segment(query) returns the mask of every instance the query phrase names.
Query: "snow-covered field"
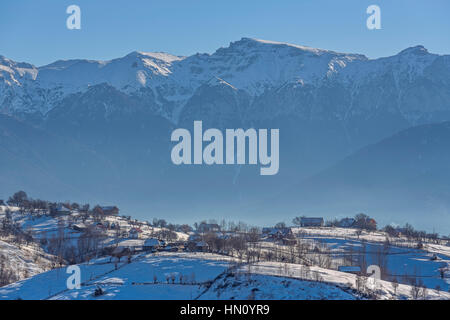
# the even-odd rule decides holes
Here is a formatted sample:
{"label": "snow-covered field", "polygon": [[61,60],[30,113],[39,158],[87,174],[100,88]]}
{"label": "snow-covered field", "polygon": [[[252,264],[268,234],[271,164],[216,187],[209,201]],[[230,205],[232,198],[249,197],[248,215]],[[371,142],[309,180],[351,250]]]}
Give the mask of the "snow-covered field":
{"label": "snow-covered field", "polygon": [[[396,238],[389,238],[389,245],[386,244],[387,234],[381,231],[370,232],[347,228],[295,228],[293,231],[304,241],[312,241],[316,243],[324,244],[332,254],[334,259],[350,255],[358,256],[364,251],[365,260],[367,265],[375,264],[376,265],[380,264],[380,258],[379,253],[385,251],[386,253],[386,261],[384,273],[392,279],[394,278],[401,283],[410,283],[414,278],[418,282],[422,282],[427,288],[434,289],[438,286],[441,290],[450,291],[450,246],[440,244],[424,243],[422,249],[416,249],[417,243],[404,237]],[[440,274],[444,271],[444,277]]]}
{"label": "snow-covered field", "polygon": [[[64,269],[57,269],[40,274],[30,279],[22,281],[0,288],[0,299],[168,299],[245,299],[249,298],[264,299],[356,299],[365,297],[356,293],[356,275],[315,267],[306,268],[300,265],[271,262],[263,262],[252,265],[237,265],[233,259],[219,255],[204,253],[160,253],[135,256],[131,263],[123,262],[115,268],[115,263],[109,263],[109,259],[101,259],[81,265],[82,289],[67,290],[66,283],[68,276]],[[374,285],[379,299],[407,299],[411,298],[411,287],[407,285],[399,285],[395,294],[391,283],[384,281],[377,281]],[[450,293],[427,290],[427,299],[450,299]],[[98,287],[102,288],[104,294],[95,298],[93,294]]]}
{"label": "snow-covered field", "polygon": [[214,300],[218,299],[229,300],[354,300],[359,297],[347,289],[332,284],[275,276],[256,274],[246,275],[227,276],[223,276],[214,283],[213,286],[200,296],[199,299],[204,300]]}
{"label": "snow-covered field", "polygon": [[[391,279],[395,278],[398,282],[408,284],[414,280],[421,282],[427,287],[433,289],[438,287],[447,292],[450,288],[450,257],[440,253],[436,254],[423,250],[391,246],[384,248],[383,244],[375,242],[365,242],[358,240],[348,240],[332,238],[318,237],[306,237],[327,245],[331,252],[335,252],[334,257],[342,257],[346,255],[352,254],[356,256],[360,254],[365,256],[366,265],[380,265],[384,259],[385,263],[383,266],[385,276]],[[445,270],[446,277],[442,278],[440,271],[441,269]],[[380,253],[386,250],[386,256],[381,258]]]}
{"label": "snow-covered field", "polygon": [[[67,290],[66,282],[70,274],[66,274],[66,268],[60,268],[37,275],[31,279],[15,283],[0,289],[0,299],[93,299],[92,295],[98,285],[107,292],[99,299],[192,299],[196,297],[204,290],[201,284],[212,280],[228,268],[232,259],[220,255],[197,253],[160,253],[156,255],[152,254],[134,256],[131,263],[124,262],[115,267],[115,263],[109,263],[109,259],[98,259],[90,263],[80,264],[82,288],[78,290]],[[174,276],[174,284],[172,284],[171,276]],[[180,284],[180,276],[183,277]],[[169,284],[166,282],[169,277]]]}
{"label": "snow-covered field", "polygon": [[[352,274],[313,266],[306,268],[304,266],[296,264],[288,264],[268,262],[263,262],[251,266],[250,271],[251,273],[277,276],[286,276],[290,278],[317,280],[321,282],[335,285],[342,288],[351,289],[357,289],[356,275]],[[369,288],[377,293],[377,299],[412,299],[412,287],[409,285],[399,284],[395,291],[391,282],[380,280],[369,279],[366,284]],[[427,299],[450,299],[450,293],[441,291],[431,290],[427,290]]]}
{"label": "snow-covered field", "polygon": [[[387,233],[380,231],[367,231],[351,228],[327,227],[312,227],[304,228],[299,227],[291,229],[293,232],[302,236],[309,236],[340,239],[350,239],[371,242],[383,243],[386,241]],[[429,252],[446,255],[450,258],[450,242],[446,245],[424,243],[424,248],[423,249]],[[406,237],[401,237],[399,238],[395,238],[395,241],[405,246],[414,246],[416,243],[407,239]]]}

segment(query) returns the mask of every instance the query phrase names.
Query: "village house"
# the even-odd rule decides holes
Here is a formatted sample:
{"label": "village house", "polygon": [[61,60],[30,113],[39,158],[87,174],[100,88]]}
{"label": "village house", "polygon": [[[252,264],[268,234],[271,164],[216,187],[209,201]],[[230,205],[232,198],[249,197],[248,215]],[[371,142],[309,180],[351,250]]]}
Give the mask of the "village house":
{"label": "village house", "polygon": [[105,225],[101,223],[95,223],[94,225],[94,229],[99,232],[105,231],[107,229]]}
{"label": "village house", "polygon": [[294,235],[291,228],[287,227],[282,228],[278,228],[272,227],[274,228],[268,227],[262,229],[262,237],[265,238],[278,240],[287,239],[293,239]]}
{"label": "village house", "polygon": [[405,235],[409,232],[408,231],[406,228],[402,227],[397,227],[396,229],[395,227],[395,232],[396,232],[395,236],[400,237]]}
{"label": "village house", "polygon": [[189,235],[188,240],[188,242],[195,242],[195,243],[202,240],[202,236],[199,234],[195,234],[197,233]]}
{"label": "village house", "polygon": [[83,223],[76,223],[78,224],[74,224],[73,223],[72,228],[74,231],[83,232],[87,229],[86,225]]}
{"label": "village house", "polygon": [[188,242],[181,241],[177,241],[172,243],[171,244],[172,247],[176,247],[178,250],[176,251],[184,251],[186,249],[187,243]]}
{"label": "village house", "polygon": [[119,210],[118,207],[114,206],[101,206],[100,208],[103,214],[106,215],[113,215],[117,216],[119,214]]}
{"label": "village house", "polygon": [[113,221],[110,225],[110,229],[114,230],[115,229],[120,229],[119,226],[119,224],[116,225],[115,221],[114,223]]}
{"label": "village house", "polygon": [[129,234],[129,238],[132,239],[139,239],[143,231],[139,228],[136,228],[134,227],[130,229]]}
{"label": "village house", "polygon": [[144,242],[143,240],[135,239],[127,239],[129,240],[125,240],[118,242],[113,252],[113,253],[128,252],[134,253],[135,252],[139,252],[143,250],[144,246]]}
{"label": "village house", "polygon": [[145,240],[143,244],[143,250],[146,251],[153,251],[159,249],[161,246],[160,242],[158,239],[154,238],[149,238]]}
{"label": "village house", "polygon": [[354,218],[344,218],[340,220],[338,224],[338,227],[345,228],[349,228],[353,227],[356,221]]}
{"label": "village house", "polygon": [[72,210],[71,211],[71,216],[76,219],[77,218],[81,216],[81,212],[80,214],[79,210],[74,209]]}
{"label": "village house", "polygon": [[66,205],[61,203],[59,204],[58,204],[55,210],[57,215],[67,215],[71,213],[71,209]]}
{"label": "village house", "polygon": [[214,232],[218,232],[220,231],[220,227],[218,224],[214,224],[202,223],[198,226],[197,231],[201,233]]}
{"label": "village house", "polygon": [[199,252],[207,252],[209,250],[209,246],[206,242],[202,241],[198,241],[200,242],[197,242],[195,246],[195,250]]}
{"label": "village house", "polygon": [[301,227],[322,227],[324,224],[324,219],[321,217],[302,217],[300,223]]}

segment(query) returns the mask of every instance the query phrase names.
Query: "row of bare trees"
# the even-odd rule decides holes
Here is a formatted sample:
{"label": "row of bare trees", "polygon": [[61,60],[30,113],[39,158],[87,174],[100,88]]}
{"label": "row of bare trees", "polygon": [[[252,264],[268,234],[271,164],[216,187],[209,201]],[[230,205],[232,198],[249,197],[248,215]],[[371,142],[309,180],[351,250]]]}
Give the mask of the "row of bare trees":
{"label": "row of bare trees", "polygon": [[18,275],[14,272],[14,268],[11,268],[8,263],[7,259],[4,255],[0,254],[0,287],[7,285],[11,283],[19,280],[19,279]]}

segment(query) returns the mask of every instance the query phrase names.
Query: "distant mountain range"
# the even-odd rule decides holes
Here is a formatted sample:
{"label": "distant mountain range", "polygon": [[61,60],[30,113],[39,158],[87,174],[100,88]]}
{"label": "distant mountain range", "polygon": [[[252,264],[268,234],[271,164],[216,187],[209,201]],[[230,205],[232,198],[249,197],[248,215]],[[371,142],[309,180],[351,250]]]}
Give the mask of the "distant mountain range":
{"label": "distant mountain range", "polygon": [[[212,53],[180,57],[164,53],[133,52],[124,57],[108,61],[73,60],[60,61],[41,67],[16,62],[0,56],[0,185],[0,199],[18,189],[25,189],[34,197],[99,201],[118,204],[138,216],[166,216],[171,219],[186,220],[219,217],[247,220],[254,223],[272,223],[277,220],[288,219],[302,210],[330,217],[362,211],[382,218],[384,223],[414,221],[450,232],[448,165],[445,139],[450,118],[450,55],[436,55],[419,46],[406,49],[394,56],[374,60],[358,54],[346,54],[283,43],[244,38]],[[170,132],[177,127],[192,128],[193,120],[202,120],[205,127],[230,128],[280,128],[280,172],[277,176],[261,177],[256,166],[226,167],[175,167],[170,160]],[[268,202],[276,194],[278,201]]]}

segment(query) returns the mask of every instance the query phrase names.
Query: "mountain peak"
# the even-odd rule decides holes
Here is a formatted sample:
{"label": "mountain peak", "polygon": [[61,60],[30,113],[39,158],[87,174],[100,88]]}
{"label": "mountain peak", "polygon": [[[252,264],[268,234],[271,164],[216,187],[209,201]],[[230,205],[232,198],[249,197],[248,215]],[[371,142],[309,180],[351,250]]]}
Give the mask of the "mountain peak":
{"label": "mountain peak", "polygon": [[416,46],[410,47],[403,50],[398,54],[403,55],[410,54],[419,55],[424,55],[429,53],[427,49],[422,45],[418,45]]}
{"label": "mountain peak", "polygon": [[163,52],[151,52],[137,51],[133,51],[127,55],[127,57],[144,58],[151,58],[163,61],[167,63],[170,63],[175,61],[182,60],[186,57],[182,56],[178,56]]}
{"label": "mountain peak", "polygon": [[276,47],[289,47],[299,49],[303,51],[310,52],[315,54],[325,52],[332,52],[332,51],[305,46],[284,42],[280,42],[254,38],[244,37],[239,40],[230,43],[230,48],[234,47],[243,46],[255,47],[258,46],[263,47],[267,46]]}
{"label": "mountain peak", "polygon": [[26,69],[32,69],[36,68],[32,64],[24,62],[18,62],[8,58],[2,55],[0,55],[0,65],[6,66],[19,68]]}

